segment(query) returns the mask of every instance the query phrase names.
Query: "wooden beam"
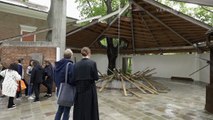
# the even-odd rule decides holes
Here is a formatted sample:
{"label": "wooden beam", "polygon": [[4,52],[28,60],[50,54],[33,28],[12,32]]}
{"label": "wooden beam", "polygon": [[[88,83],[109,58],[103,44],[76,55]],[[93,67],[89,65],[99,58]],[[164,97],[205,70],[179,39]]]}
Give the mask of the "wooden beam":
{"label": "wooden beam", "polygon": [[[143,22],[142,25],[144,23],[146,28],[149,32],[150,33],[153,40],[156,41],[157,45],[160,47],[160,46],[159,42],[158,42],[153,34],[150,29],[143,17],[143,16],[140,12],[140,17]],[[159,47],[160,52],[161,50]]]}
{"label": "wooden beam", "polygon": [[125,12],[126,10],[129,6],[129,4],[128,4],[125,6],[123,7],[125,8],[119,9],[118,10],[107,15],[103,17],[98,20],[99,22],[107,19],[112,17],[112,16],[116,15],[121,16],[119,15],[123,14],[124,10]]}
{"label": "wooden beam", "polygon": [[98,23],[98,21],[94,21],[94,22],[88,24],[82,27],[78,28],[75,30],[66,34],[66,36],[68,36],[76,33],[89,27],[94,25]]}
{"label": "wooden beam", "polygon": [[[199,21],[193,18],[182,13],[170,8],[171,7],[165,6],[167,5],[160,4],[160,3],[153,0],[142,0],[152,5],[160,8],[163,9],[163,10],[173,14],[182,18],[195,24],[207,29],[207,30],[211,29],[211,26],[210,26]],[[199,0],[200,2],[201,2],[201,0]],[[204,1],[202,0],[202,1],[202,2]]]}
{"label": "wooden beam", "polygon": [[98,19],[103,16],[99,15],[97,16],[96,16],[88,18],[81,20],[76,21],[76,25],[77,24],[84,22],[91,21],[95,19]]}
{"label": "wooden beam", "polygon": [[121,76],[121,80],[123,91],[125,96],[127,96],[127,94],[125,82]]}
{"label": "wooden beam", "polygon": [[188,3],[199,4],[197,5],[211,6],[212,8],[213,4],[213,1],[211,0],[170,0],[173,1],[184,2]]}
{"label": "wooden beam", "polygon": [[[170,27],[164,23],[156,17],[153,15],[148,11],[142,7],[140,5],[141,9],[142,9],[151,17],[161,24],[162,25],[168,29],[182,39],[192,46],[199,52],[201,50],[199,48],[186,39],[181,35],[174,30]],[[136,3],[135,3],[135,4],[139,5]],[[148,0],[143,0],[146,1]]]}
{"label": "wooden beam", "polygon": [[[173,50],[186,49],[193,49],[193,47],[191,46],[182,46],[178,47],[160,47],[161,50]],[[148,48],[136,49],[136,51],[154,51],[159,50],[158,46],[157,48]]]}
{"label": "wooden beam", "polygon": [[4,43],[3,42],[16,40],[21,38],[26,37],[33,35],[34,35],[45,32],[51,31],[54,29],[52,28],[47,28],[45,29],[39,30],[34,32],[26,33],[28,34],[18,35],[16,36],[3,39],[0,40],[0,43]]}
{"label": "wooden beam", "polygon": [[[122,13],[126,11],[124,10],[127,10],[129,8],[129,4],[127,4],[120,12],[111,22],[108,26],[96,39],[97,40],[95,40],[88,46],[90,47],[98,40],[102,37],[105,32],[111,27],[109,26],[113,26],[112,25],[120,16],[120,15],[124,14]],[[99,21],[101,19],[100,17]]]}

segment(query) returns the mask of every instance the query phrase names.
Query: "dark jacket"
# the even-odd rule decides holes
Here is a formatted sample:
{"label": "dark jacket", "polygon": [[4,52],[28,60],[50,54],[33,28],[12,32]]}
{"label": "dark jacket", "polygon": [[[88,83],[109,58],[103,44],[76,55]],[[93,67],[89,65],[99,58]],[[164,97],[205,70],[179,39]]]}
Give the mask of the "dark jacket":
{"label": "dark jacket", "polygon": [[[46,75],[47,77],[45,81],[48,83],[52,83],[54,76],[53,68],[52,65],[46,65],[44,69],[45,73],[45,77]],[[44,77],[44,79],[45,79],[45,78]]]}
{"label": "dark jacket", "polygon": [[44,70],[40,65],[36,65],[35,68],[34,66],[31,72],[31,79],[30,77],[31,81],[30,82],[34,84],[42,83],[43,82],[44,74]]}
{"label": "dark jacket", "polygon": [[69,84],[72,84],[73,68],[73,62],[69,59],[64,59],[64,58],[59,61],[55,63],[54,74],[54,80],[57,88],[59,91],[60,83],[64,83],[65,81],[65,71],[67,63],[70,62],[71,64],[69,65],[68,72],[68,76],[67,80]]}
{"label": "dark jacket", "polygon": [[98,76],[97,68],[96,64],[97,63],[87,58],[83,58],[83,59],[75,64],[74,69],[74,78],[72,78],[76,81],[74,82],[81,81],[87,81],[94,82],[94,81],[99,79]]}
{"label": "dark jacket", "polygon": [[18,72],[21,77],[22,77],[22,74],[23,70],[22,72],[23,68],[21,63],[18,63]]}

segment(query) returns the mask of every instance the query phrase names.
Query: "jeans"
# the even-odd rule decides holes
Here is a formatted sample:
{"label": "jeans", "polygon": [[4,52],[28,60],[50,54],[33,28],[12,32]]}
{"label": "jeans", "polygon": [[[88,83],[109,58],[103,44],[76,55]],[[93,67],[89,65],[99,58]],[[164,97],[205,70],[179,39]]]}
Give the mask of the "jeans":
{"label": "jeans", "polygon": [[33,87],[30,83],[30,81],[29,79],[28,86],[28,96],[31,96],[33,93]]}
{"label": "jeans", "polygon": [[69,115],[71,107],[69,107],[59,106],[55,117],[55,120],[61,120],[61,119],[62,113],[63,115],[63,119],[62,120],[69,120]]}

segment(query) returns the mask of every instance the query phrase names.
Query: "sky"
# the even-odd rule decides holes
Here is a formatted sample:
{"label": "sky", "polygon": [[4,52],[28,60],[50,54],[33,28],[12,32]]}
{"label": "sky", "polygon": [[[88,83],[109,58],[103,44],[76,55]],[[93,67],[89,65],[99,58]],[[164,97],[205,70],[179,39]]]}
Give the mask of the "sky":
{"label": "sky", "polygon": [[[77,10],[77,5],[79,5],[75,3],[75,0],[67,0],[67,16],[75,18],[80,19],[80,11]],[[29,0],[29,1],[37,4],[42,5],[49,7],[50,7],[50,0]]]}

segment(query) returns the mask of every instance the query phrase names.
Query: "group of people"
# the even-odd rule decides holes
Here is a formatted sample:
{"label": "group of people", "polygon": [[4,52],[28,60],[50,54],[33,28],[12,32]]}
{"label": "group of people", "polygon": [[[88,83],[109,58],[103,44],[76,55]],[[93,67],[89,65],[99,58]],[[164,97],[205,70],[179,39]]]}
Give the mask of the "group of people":
{"label": "group of people", "polygon": [[[60,87],[60,83],[64,83],[65,81],[65,69],[67,64],[70,63],[68,67],[68,84],[69,84],[76,87],[76,93],[74,103],[73,116],[73,120],[99,120],[98,102],[95,81],[98,80],[98,73],[97,69],[96,62],[93,61],[89,59],[91,55],[91,50],[87,47],[83,47],[81,50],[82,59],[78,62],[74,64],[71,60],[72,55],[73,57],[73,51],[72,53],[71,49],[66,49],[64,53],[64,58],[57,62],[56,61],[55,68],[55,81],[57,89],[57,94],[59,91]],[[55,116],[55,120],[62,120],[68,120],[69,116],[70,110],[72,106],[66,107],[68,106],[61,106],[59,105]],[[69,96],[69,94],[66,95]]]}
{"label": "group of people", "polygon": [[[30,99],[34,99],[34,103],[35,102],[39,101],[40,87],[41,83],[42,84],[47,88],[47,92],[45,96],[46,97],[51,97],[52,95],[53,77],[53,68],[50,62],[46,60],[44,61],[43,68],[38,61],[34,60],[30,60],[29,65],[26,70],[29,79],[27,80],[24,79],[24,70],[22,65],[23,61],[22,57],[21,59],[18,59],[18,61],[10,64],[8,68],[6,67],[1,67],[1,65],[0,64],[1,71],[0,69],[1,88],[1,92],[2,96],[7,96],[9,97],[8,104],[8,109],[12,109],[16,107],[13,101],[15,97],[19,101],[22,96],[22,86],[24,83],[26,87],[25,90],[25,96],[26,96]],[[23,84],[21,84],[21,81],[23,81]],[[34,92],[34,96],[33,94]]]}
{"label": "group of people", "polygon": [[[52,91],[53,81],[55,82],[56,88],[56,95],[58,95],[60,88],[60,84],[65,82],[65,74],[67,64],[69,63],[68,68],[67,83],[76,88],[76,92],[74,102],[73,116],[73,120],[99,120],[98,102],[95,81],[99,79],[98,74],[96,63],[90,59],[91,54],[91,50],[87,47],[83,47],[81,50],[82,59],[78,62],[74,64],[72,60],[73,53],[71,49],[66,49],[64,53],[64,57],[59,61],[55,62],[54,68],[49,61],[44,60],[44,66],[42,67],[39,62],[35,60],[31,60],[27,68],[26,72],[30,79],[26,81],[23,76],[23,69],[22,65],[23,59],[18,60],[18,64],[13,62],[8,68],[1,71],[0,74],[4,79],[2,85],[2,94],[3,94],[9,97],[8,104],[9,109],[16,107],[13,101],[15,97],[21,97],[21,91],[17,92],[18,87],[20,87],[20,80],[24,80],[28,86],[25,92],[25,95],[32,97],[33,92],[35,95],[34,102],[39,101],[40,85],[42,84],[47,87],[47,92],[46,97],[52,97]],[[72,106],[63,106],[59,105],[55,116],[55,120],[68,120],[70,115],[70,110]],[[66,95],[69,96],[69,94]]]}

